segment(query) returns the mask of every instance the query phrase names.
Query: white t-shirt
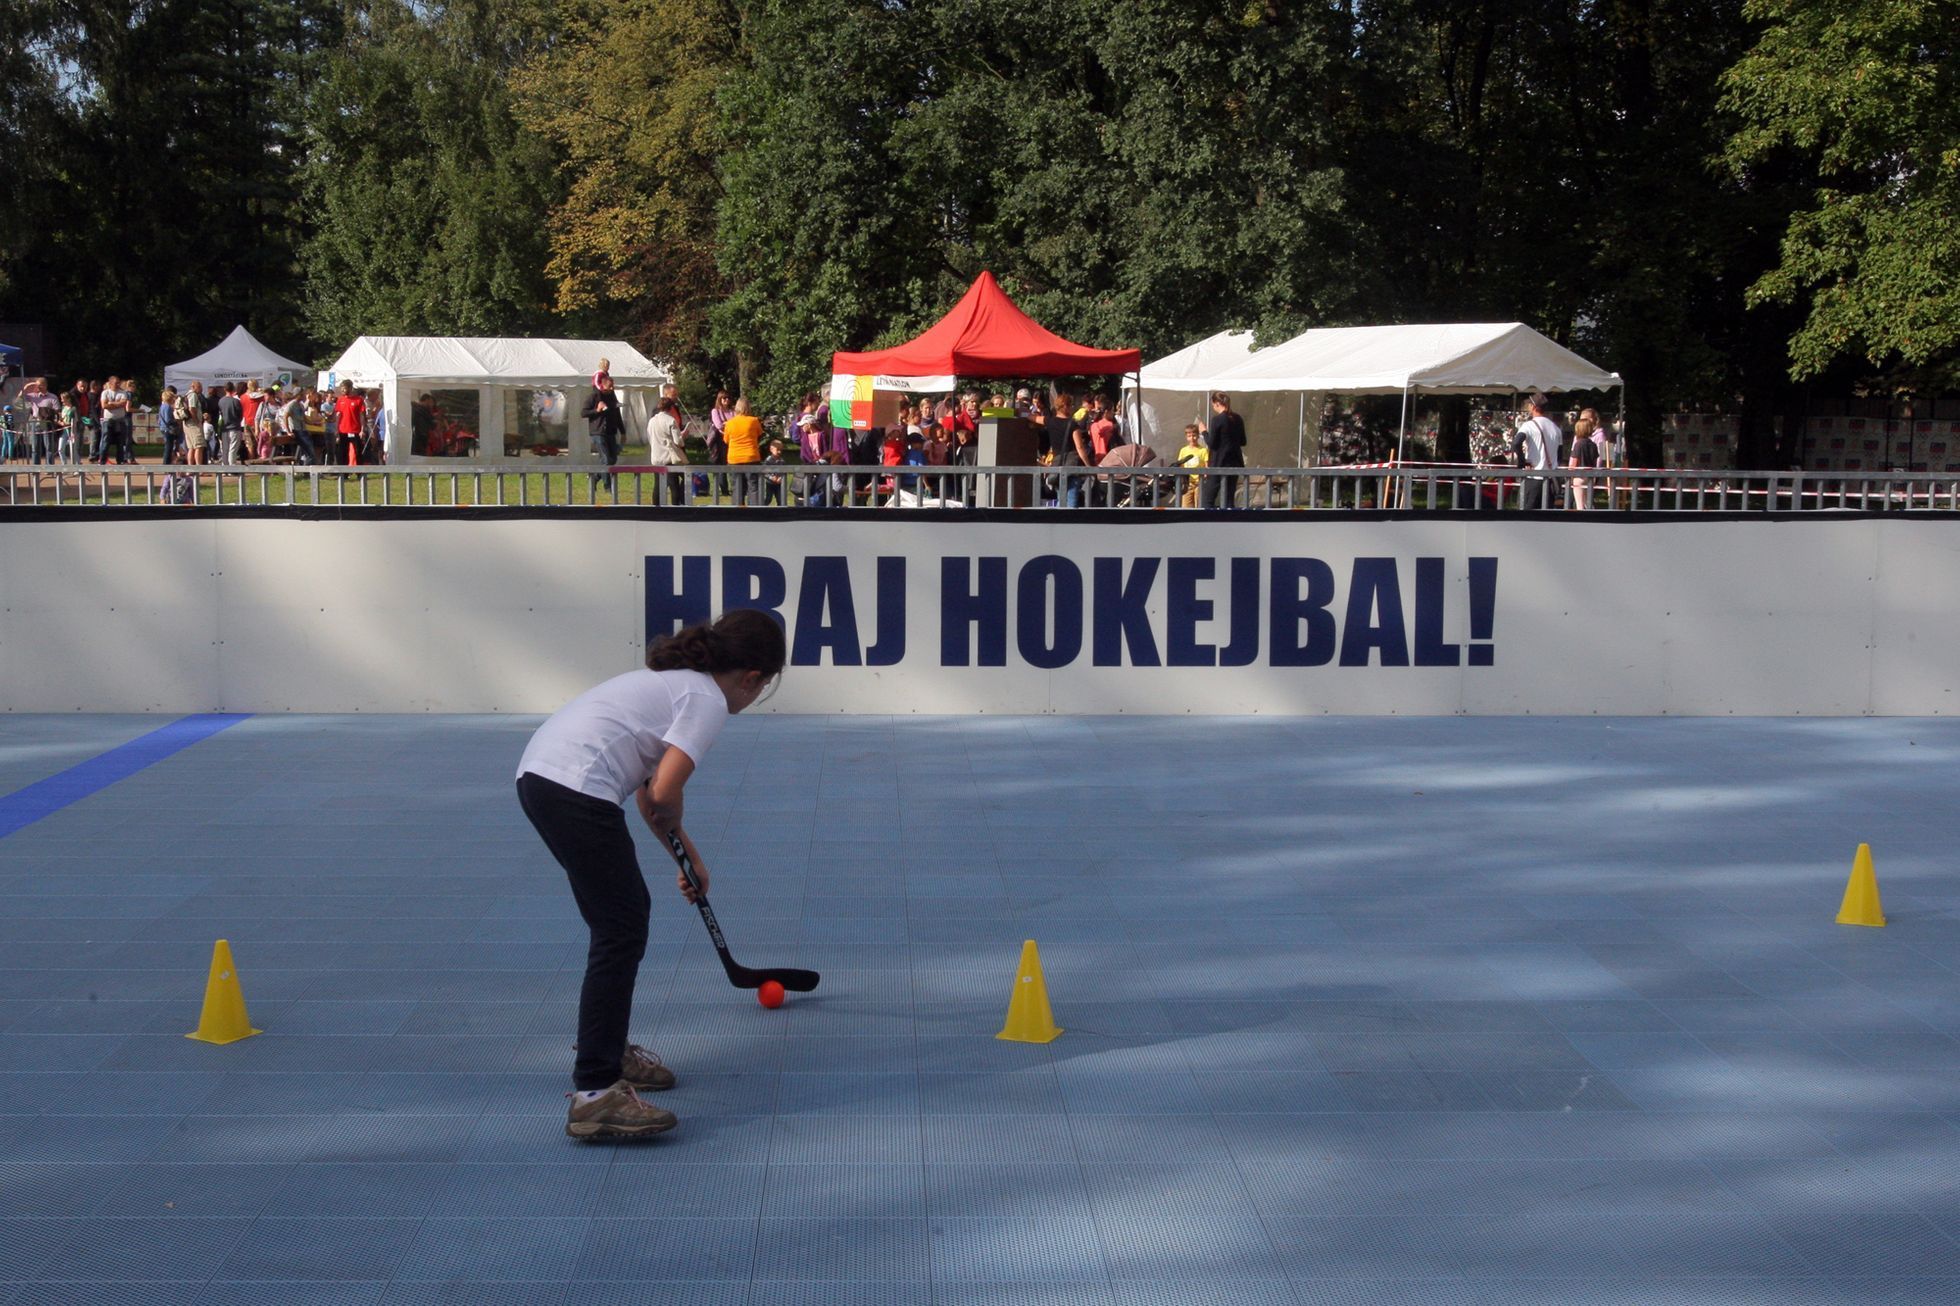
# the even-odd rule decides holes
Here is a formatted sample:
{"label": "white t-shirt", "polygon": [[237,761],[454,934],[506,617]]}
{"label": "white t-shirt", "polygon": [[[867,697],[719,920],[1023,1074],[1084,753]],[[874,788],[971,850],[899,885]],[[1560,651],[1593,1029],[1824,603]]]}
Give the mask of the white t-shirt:
{"label": "white t-shirt", "polygon": [[1523,437],[1525,457],[1532,470],[1546,470],[1556,466],[1562,431],[1556,422],[1547,417],[1535,416],[1519,424],[1518,433]]}
{"label": "white t-shirt", "polygon": [[585,794],[623,804],[635,789],[647,783],[668,746],[673,744],[699,765],[729,716],[725,695],[710,675],[692,670],[653,671],[641,669],[605,681],[572,700],[540,726],[524,751],[516,774],[533,773]]}

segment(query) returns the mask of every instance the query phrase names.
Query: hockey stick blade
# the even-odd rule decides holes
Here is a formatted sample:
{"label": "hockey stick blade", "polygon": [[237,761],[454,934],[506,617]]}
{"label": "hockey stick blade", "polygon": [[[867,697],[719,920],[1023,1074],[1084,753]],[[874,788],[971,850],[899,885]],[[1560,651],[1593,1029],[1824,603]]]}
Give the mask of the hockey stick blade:
{"label": "hockey stick blade", "polygon": [[667,839],[671,853],[689,883],[697,892],[696,904],[729,980],[734,987],[753,990],[772,980],[787,991],[808,992],[816,988],[820,980],[819,972],[797,968],[773,968],[753,969],[741,966],[733,959],[719,925],[705,894],[700,892],[700,884],[684,847],[676,836],[669,832]]}

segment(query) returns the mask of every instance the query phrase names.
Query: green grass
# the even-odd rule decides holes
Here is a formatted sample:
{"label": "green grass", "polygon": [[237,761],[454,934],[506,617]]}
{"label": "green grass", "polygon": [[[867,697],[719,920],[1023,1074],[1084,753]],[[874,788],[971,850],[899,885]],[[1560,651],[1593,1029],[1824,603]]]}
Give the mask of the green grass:
{"label": "green grass", "polygon": [[[656,476],[619,475],[615,492],[599,487],[596,500],[590,471],[557,472],[482,474],[377,469],[373,472],[322,475],[317,480],[302,470],[288,478],[283,471],[219,477],[197,476],[197,504],[205,506],[476,506],[652,504],[657,500]],[[60,501],[63,505],[168,506],[161,493],[162,469],[151,469],[149,477],[130,476],[126,495],[123,476],[112,470],[106,477],[92,472],[83,476],[80,491],[73,473],[60,476]],[[11,483],[13,504],[31,504],[37,502],[55,504],[54,478],[21,471],[0,471],[0,502],[7,502],[5,487]]]}

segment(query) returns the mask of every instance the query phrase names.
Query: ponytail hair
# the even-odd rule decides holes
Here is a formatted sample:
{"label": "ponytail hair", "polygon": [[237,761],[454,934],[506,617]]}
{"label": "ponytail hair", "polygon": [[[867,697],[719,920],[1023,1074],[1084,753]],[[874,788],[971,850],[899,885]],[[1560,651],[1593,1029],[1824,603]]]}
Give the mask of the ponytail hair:
{"label": "ponytail hair", "polygon": [[786,661],[786,642],[782,626],[774,618],[758,609],[730,609],[711,623],[701,623],[651,641],[645,663],[652,670],[693,670],[712,675],[724,671],[758,671],[768,680],[780,674]]}

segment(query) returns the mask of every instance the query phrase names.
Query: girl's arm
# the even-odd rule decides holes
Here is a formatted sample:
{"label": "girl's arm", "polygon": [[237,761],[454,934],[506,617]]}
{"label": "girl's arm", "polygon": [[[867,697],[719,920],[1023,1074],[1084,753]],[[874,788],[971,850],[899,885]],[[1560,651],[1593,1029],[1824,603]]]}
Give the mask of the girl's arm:
{"label": "girl's arm", "polygon": [[670,745],[664,751],[653,777],[635,793],[637,805],[648,826],[663,839],[670,832],[678,838],[693,864],[700,887],[698,894],[677,867],[676,880],[678,890],[692,903],[708,891],[709,873],[707,866],[682,825],[684,786],[695,770],[695,762],[682,749]]}

